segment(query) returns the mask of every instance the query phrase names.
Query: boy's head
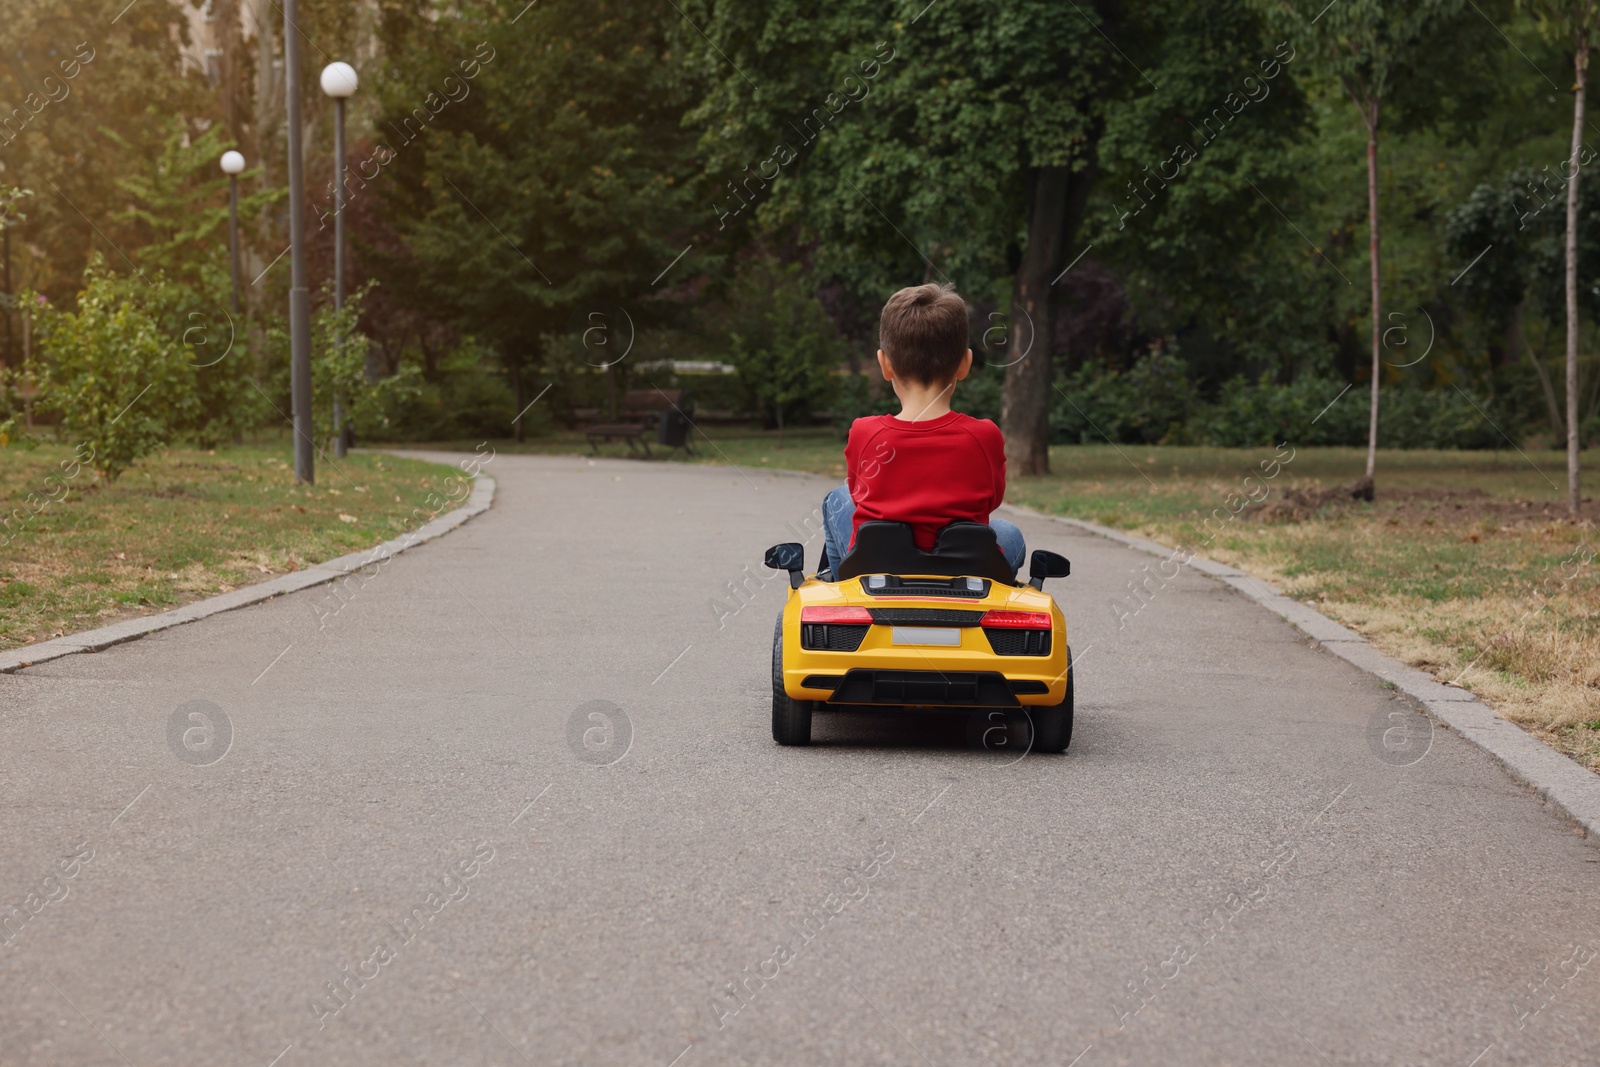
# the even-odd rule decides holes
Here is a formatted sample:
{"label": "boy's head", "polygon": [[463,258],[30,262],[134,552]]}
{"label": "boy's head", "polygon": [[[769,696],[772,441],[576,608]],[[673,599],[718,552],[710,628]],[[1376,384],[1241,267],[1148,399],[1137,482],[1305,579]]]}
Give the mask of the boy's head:
{"label": "boy's head", "polygon": [[952,286],[930,283],[900,290],[892,296],[883,308],[880,321],[880,347],[897,376],[928,386],[943,386],[956,379],[969,350],[968,307]]}

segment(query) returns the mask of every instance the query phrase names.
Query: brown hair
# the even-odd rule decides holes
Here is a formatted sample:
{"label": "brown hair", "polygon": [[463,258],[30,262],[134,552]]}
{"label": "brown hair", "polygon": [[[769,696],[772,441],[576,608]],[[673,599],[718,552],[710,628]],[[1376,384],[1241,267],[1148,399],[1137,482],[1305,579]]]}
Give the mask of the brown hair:
{"label": "brown hair", "polygon": [[969,346],[969,328],[966,304],[951,285],[930,283],[902,289],[893,295],[884,306],[880,320],[880,344],[896,374],[925,385],[937,385],[952,381]]}

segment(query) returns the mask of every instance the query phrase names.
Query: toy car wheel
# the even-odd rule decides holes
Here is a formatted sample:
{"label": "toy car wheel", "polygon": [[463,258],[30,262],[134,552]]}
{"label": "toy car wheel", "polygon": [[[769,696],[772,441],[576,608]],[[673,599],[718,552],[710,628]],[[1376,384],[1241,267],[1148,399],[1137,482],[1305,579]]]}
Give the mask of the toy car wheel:
{"label": "toy car wheel", "polygon": [[780,612],[775,629],[773,648],[772,683],[772,731],[774,740],[779,744],[789,746],[810,744],[813,706],[812,701],[794,700],[787,695],[783,682],[782,633],[783,617]]}
{"label": "toy car wheel", "polygon": [[1069,645],[1067,652],[1068,668],[1066,689],[1062,702],[1056,706],[1033,707],[1028,709],[1033,725],[1033,750],[1042,753],[1063,753],[1070,744],[1074,713],[1074,673],[1070,666],[1072,659]]}

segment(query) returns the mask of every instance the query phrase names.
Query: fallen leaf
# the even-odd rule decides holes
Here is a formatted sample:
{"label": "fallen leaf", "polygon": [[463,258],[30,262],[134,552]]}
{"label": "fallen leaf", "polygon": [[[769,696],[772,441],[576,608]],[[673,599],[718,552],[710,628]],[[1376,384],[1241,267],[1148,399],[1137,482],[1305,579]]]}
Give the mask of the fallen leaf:
{"label": "fallen leaf", "polygon": [[127,557],[125,552],[117,552],[114,557],[119,560],[126,560]]}
{"label": "fallen leaf", "polygon": [[338,518],[342,521],[348,523],[354,523],[359,521],[357,517],[355,516],[344,513],[339,513]]}

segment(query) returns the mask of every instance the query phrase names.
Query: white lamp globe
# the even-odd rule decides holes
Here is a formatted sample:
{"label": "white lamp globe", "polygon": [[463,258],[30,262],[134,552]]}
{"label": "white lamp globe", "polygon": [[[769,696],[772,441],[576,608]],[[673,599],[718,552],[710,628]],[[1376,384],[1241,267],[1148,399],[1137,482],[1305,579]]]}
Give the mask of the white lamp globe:
{"label": "white lamp globe", "polygon": [[358,86],[358,78],[353,66],[343,62],[332,62],[323,69],[320,76],[320,84],[324,93],[330,97],[337,99],[347,98],[354,94]]}
{"label": "white lamp globe", "polygon": [[223,172],[231,176],[235,176],[243,172],[246,166],[245,157],[238,151],[230,150],[221,157],[220,165]]}

